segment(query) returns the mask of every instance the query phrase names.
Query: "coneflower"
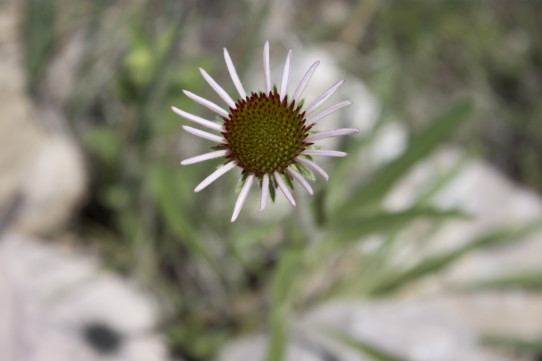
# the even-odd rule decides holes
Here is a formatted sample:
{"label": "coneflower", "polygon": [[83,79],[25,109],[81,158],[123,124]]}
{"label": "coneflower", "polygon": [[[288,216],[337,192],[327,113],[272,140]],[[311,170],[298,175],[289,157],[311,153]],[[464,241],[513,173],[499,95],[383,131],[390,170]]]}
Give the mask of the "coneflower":
{"label": "coneflower", "polygon": [[279,188],[290,203],[295,207],[296,203],[289,189],[296,181],[312,195],[313,191],[305,176],[315,172],[327,180],[330,176],[318,165],[312,161],[312,156],[344,157],[346,153],[334,150],[316,149],[313,142],[322,139],[350,134],[359,133],[357,128],[343,128],[314,132],[312,129],[317,122],[326,116],[350,104],[350,100],[339,102],[314,115],[314,111],[340,87],[344,80],[339,81],[306,106],[302,94],[320,62],[315,62],[304,75],[293,94],[288,93],[288,81],[290,72],[292,53],[291,48],[286,58],[280,88],[271,83],[269,60],[269,44],[267,41],[263,49],[264,91],[246,93],[228,52],[224,48],[224,57],[230,75],[239,95],[235,100],[203,69],[199,69],[204,78],[228,106],[228,110],[187,90],[183,91],[188,97],[218,114],[223,121],[214,122],[173,107],[173,111],[184,118],[219,133],[214,134],[188,126],[183,126],[184,130],[194,135],[217,143],[214,151],[183,160],[181,164],[186,165],[223,157],[226,163],[207,177],[195,188],[195,192],[201,191],[221,176],[236,167],[241,168],[243,184],[235,204],[231,222],[236,220],[252,185],[256,179],[261,187],[260,211],[264,210],[269,193]]}

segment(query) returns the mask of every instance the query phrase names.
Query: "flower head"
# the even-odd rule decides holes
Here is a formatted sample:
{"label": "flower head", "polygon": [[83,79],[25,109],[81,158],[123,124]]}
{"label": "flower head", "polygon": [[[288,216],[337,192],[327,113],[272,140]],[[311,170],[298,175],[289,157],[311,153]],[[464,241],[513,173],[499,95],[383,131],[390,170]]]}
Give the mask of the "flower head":
{"label": "flower head", "polygon": [[312,172],[317,173],[327,180],[329,176],[322,168],[312,161],[312,156],[344,157],[347,153],[331,150],[318,149],[313,142],[317,140],[360,132],[354,128],[342,128],[316,132],[312,130],[317,121],[352,103],[345,100],[329,107],[315,115],[310,115],[335,92],[344,81],[340,80],[309,104],[305,106],[302,94],[320,62],[315,62],[305,74],[292,95],[288,94],[288,83],[292,53],[291,48],[287,56],[279,89],[271,83],[269,60],[269,42],[265,43],[263,54],[263,62],[265,90],[248,94],[245,91],[227,50],[224,48],[224,57],[230,75],[239,95],[235,101],[204,69],[199,69],[203,77],[228,106],[228,110],[208,100],[185,90],[183,91],[188,97],[218,114],[221,118],[221,122],[214,122],[173,107],[173,111],[188,120],[220,133],[220,136],[188,126],[183,126],[184,130],[194,135],[217,143],[214,151],[183,160],[181,164],[186,165],[217,158],[224,158],[226,163],[206,178],[195,188],[195,192],[199,192],[227,172],[236,167],[241,168],[243,185],[237,199],[231,221],[235,221],[246,199],[249,190],[256,179],[261,187],[260,211],[264,210],[268,196],[279,188],[290,203],[295,207],[296,203],[290,191],[296,181],[312,195],[313,191],[306,178],[313,179]]}

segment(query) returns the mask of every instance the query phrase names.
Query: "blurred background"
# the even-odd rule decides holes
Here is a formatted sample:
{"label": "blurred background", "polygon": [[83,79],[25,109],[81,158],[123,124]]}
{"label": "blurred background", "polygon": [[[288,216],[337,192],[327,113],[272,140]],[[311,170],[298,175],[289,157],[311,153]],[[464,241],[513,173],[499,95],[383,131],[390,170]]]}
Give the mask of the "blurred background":
{"label": "blurred background", "polygon": [[[533,361],[542,359],[542,25],[542,2],[534,0],[456,1],[404,0],[270,1],[156,0],[0,0],[0,361],[136,360],[441,361]],[[181,168],[178,161],[207,151],[210,143],[187,135],[179,126],[188,123],[169,110],[172,105],[207,118],[212,114],[183,95],[183,88],[220,102],[196,69],[201,66],[233,95],[235,91],[221,54],[227,47],[246,89],[258,91],[263,88],[261,53],[265,41],[270,40],[272,77],[278,83],[288,48],[293,48],[292,82],[297,83],[313,61],[322,61],[305,95],[309,101],[340,79],[348,80],[329,103],[349,99],[353,105],[321,121],[318,128],[359,127],[360,134],[328,144],[350,156],[321,163],[332,179],[316,181],[314,198],[296,190],[299,205],[294,209],[281,197],[263,213],[257,212],[258,192],[253,190],[236,224],[229,223],[238,175],[228,174],[198,195],[192,189],[221,162],[217,160]]]}

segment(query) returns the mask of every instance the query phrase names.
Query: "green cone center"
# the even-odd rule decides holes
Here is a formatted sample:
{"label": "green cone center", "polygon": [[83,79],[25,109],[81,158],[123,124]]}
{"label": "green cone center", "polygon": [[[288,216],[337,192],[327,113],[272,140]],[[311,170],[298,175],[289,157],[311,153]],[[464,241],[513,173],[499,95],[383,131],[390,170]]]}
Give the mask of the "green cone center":
{"label": "green cone center", "polygon": [[225,120],[223,137],[227,140],[226,147],[230,150],[228,157],[236,160],[238,166],[242,167],[244,171],[259,176],[276,172],[283,173],[287,166],[295,162],[295,158],[310,144],[304,141],[310,128],[305,125],[304,113],[300,112],[301,106],[295,107],[295,101],[288,103],[287,96],[282,100],[277,92],[273,91],[268,94],[260,93],[253,93],[245,99],[237,101],[235,109],[231,108],[229,118]]}

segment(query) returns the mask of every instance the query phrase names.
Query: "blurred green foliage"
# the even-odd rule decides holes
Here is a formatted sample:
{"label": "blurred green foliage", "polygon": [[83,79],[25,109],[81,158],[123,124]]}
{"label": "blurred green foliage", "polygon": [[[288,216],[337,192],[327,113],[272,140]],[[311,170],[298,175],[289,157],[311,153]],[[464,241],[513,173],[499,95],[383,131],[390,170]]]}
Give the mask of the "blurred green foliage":
{"label": "blurred green foliage", "polygon": [[[383,201],[392,189],[415,166],[462,131],[461,143],[480,137],[487,156],[523,182],[542,190],[542,127],[538,126],[541,113],[542,51],[541,29],[535,15],[542,13],[542,3],[526,1],[372,1],[361,5],[353,1],[342,1],[356,10],[340,22],[314,25],[314,19],[323,16],[325,1],[307,2],[292,28],[304,42],[342,41],[356,56],[339,60],[352,75],[366,79],[383,107],[374,128],[342,145],[350,157],[334,163],[329,184],[291,217],[288,213],[278,222],[252,219],[248,214],[232,225],[228,221],[235,194],[233,177],[226,177],[201,194],[193,195],[192,188],[219,163],[215,160],[199,167],[178,167],[179,160],[203,151],[205,142],[195,142],[178,130],[182,121],[170,111],[171,104],[196,114],[200,108],[180,94],[183,88],[205,95],[209,91],[197,71],[197,66],[217,75],[219,81],[228,79],[220,54],[221,46],[229,47],[243,79],[260,49],[271,2],[156,1],[122,2],[26,1],[23,33],[29,89],[43,98],[43,77],[54,51],[73,30],[84,32],[85,49],[72,95],[61,105],[87,154],[92,177],[89,198],[77,221],[77,231],[101,250],[110,267],[138,278],[160,301],[164,311],[163,332],[168,335],[173,351],[189,360],[209,360],[225,342],[238,335],[267,327],[272,337],[267,361],[282,360],[288,338],[288,314],[336,297],[387,297],[424,277],[438,273],[471,251],[521,239],[531,228],[497,230],[444,253],[397,265],[394,259],[402,233],[420,218],[433,224],[426,238],[448,220],[467,217],[460,209],[434,209],[429,200],[460,171],[463,161],[419,195],[413,207],[395,212],[384,210]],[[363,177],[351,179],[352,170],[363,168],[361,157],[377,132],[393,115],[399,115],[411,129],[410,143],[400,156]],[[540,287],[539,272],[492,282],[483,286]],[[302,285],[318,274],[329,272],[332,285],[309,295]],[[349,345],[378,360],[400,360],[367,344],[346,340]],[[352,252],[375,233],[384,240],[378,250]],[[334,273],[330,258],[354,265],[347,274]],[[78,16],[62,16],[66,10]],[[250,14],[239,20],[239,13]]]}
{"label": "blurred green foliage", "polygon": [[486,157],[514,179],[535,189],[542,190],[542,173],[539,168],[542,163],[542,128],[540,122],[542,111],[542,39],[539,35],[542,31],[540,16],[542,12],[542,2],[505,0],[489,1],[448,1],[409,0],[400,2],[380,1],[364,40],[360,45],[363,51],[376,55],[371,75],[368,71],[365,79],[379,78],[384,69],[393,70],[388,76],[393,76],[394,95],[391,99],[393,106],[413,128],[420,127],[420,115],[432,112],[462,96],[467,95],[477,99],[476,123],[471,126],[467,139],[478,139]]}

